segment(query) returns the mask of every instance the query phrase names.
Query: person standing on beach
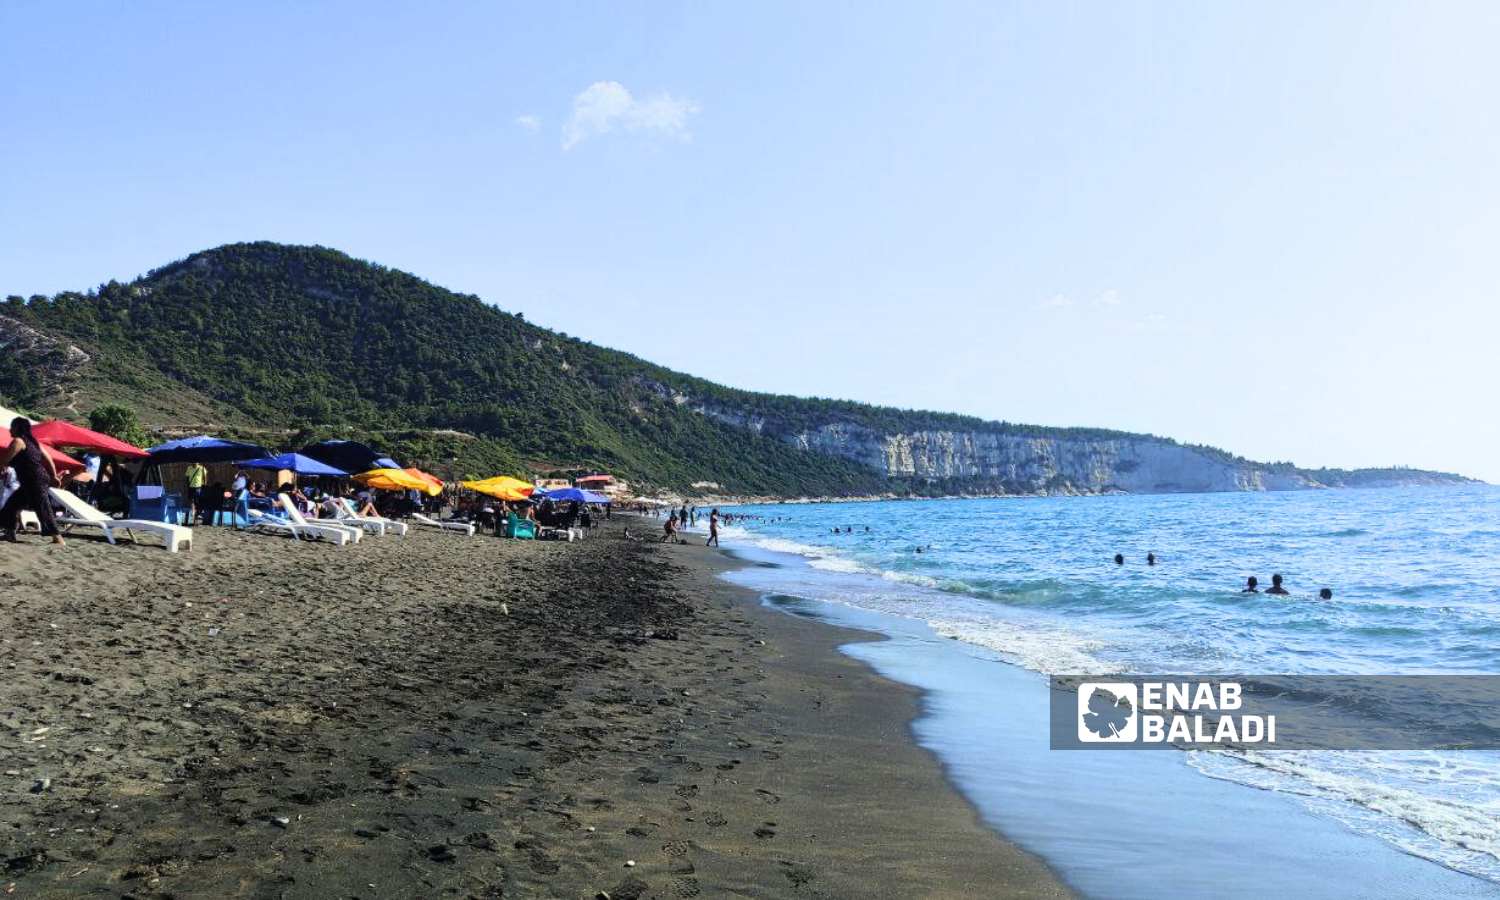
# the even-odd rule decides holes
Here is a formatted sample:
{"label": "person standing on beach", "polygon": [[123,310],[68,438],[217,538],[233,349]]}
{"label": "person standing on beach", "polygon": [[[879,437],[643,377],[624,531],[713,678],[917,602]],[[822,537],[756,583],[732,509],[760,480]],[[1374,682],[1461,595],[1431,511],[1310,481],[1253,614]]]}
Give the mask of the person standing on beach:
{"label": "person standing on beach", "polygon": [[672,540],[675,535],[677,528],[677,520],[674,512],[674,514],[668,516],[664,523],[664,532],[660,542],[668,542]]}
{"label": "person standing on beach", "polygon": [[204,491],[207,475],[207,468],[201,462],[194,462],[187,467],[185,475],[187,486],[189,490],[189,503],[188,520],[189,524],[195,522],[199,513],[205,509],[205,502]]}
{"label": "person standing on beach", "polygon": [[716,508],[711,511],[709,519],[709,537],[704,546],[719,546],[719,512]]}
{"label": "person standing on beach", "polygon": [[17,542],[16,534],[20,527],[20,514],[23,509],[29,509],[37,515],[43,536],[51,536],[54,544],[61,546],[64,542],[56,523],[47,490],[61,483],[52,459],[42,448],[38,440],[32,435],[30,420],[18,417],[9,424],[12,438],[9,446],[0,451],[0,467],[7,466],[14,468],[19,486],[0,509],[0,533],[6,541]]}

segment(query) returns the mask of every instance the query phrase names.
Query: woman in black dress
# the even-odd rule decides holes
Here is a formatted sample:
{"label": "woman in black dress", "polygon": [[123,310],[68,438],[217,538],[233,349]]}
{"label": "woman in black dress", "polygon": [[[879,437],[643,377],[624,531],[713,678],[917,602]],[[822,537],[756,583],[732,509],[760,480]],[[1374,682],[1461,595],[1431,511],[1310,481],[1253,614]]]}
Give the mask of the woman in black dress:
{"label": "woman in black dress", "polygon": [[0,510],[0,534],[6,540],[15,542],[19,525],[20,511],[29,509],[36,513],[44,536],[50,535],[54,543],[60,545],[64,543],[56,524],[47,491],[52,486],[60,483],[54,463],[31,432],[31,422],[22,418],[17,418],[10,423],[12,439],[9,446],[0,450],[0,467],[11,466],[15,470],[20,486]]}

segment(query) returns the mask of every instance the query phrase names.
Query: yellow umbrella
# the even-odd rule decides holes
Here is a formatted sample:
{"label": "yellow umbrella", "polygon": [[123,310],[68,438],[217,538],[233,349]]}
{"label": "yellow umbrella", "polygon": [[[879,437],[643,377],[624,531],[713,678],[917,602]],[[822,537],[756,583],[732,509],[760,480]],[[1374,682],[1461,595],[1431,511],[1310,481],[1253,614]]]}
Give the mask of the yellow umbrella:
{"label": "yellow umbrella", "polygon": [[508,501],[519,501],[527,499],[535,490],[534,484],[508,476],[501,475],[481,480],[460,482],[465,487],[498,499]]}
{"label": "yellow umbrella", "polygon": [[367,487],[384,490],[416,490],[430,494],[440,492],[441,488],[436,488],[428,482],[398,469],[376,469],[353,476],[354,480]]}

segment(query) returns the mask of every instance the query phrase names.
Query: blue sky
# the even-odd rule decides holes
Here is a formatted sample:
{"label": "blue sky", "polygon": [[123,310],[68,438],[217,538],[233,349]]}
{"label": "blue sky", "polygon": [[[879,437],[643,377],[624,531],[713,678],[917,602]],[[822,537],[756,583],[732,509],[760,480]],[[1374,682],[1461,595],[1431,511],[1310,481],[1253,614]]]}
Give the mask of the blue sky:
{"label": "blue sky", "polygon": [[738,387],[973,413],[1012,421],[1138,429],[1302,465],[1411,464],[1500,479],[1497,357],[1500,213],[1500,4],[849,3],[449,4],[54,4],[0,3],[0,295],[79,290],[227,242],[261,239],[332,246],[479,296],[549,326]]}

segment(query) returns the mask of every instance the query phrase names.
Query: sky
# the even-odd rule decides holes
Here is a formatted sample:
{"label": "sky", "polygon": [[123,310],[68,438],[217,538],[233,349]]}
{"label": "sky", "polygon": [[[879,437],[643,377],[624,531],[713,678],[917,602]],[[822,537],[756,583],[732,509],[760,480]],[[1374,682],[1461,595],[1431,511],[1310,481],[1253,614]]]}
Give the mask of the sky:
{"label": "sky", "polygon": [[324,245],[416,274],[558,330],[736,387],[952,411],[1015,422],[1125,428],[1308,466],[1413,465],[1499,480],[1500,258],[1500,4],[1486,3],[772,3],[58,3],[6,0],[0,21],[0,294],[48,294],[131,278],[202,249],[248,239]]}

